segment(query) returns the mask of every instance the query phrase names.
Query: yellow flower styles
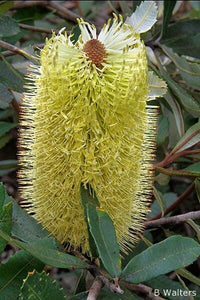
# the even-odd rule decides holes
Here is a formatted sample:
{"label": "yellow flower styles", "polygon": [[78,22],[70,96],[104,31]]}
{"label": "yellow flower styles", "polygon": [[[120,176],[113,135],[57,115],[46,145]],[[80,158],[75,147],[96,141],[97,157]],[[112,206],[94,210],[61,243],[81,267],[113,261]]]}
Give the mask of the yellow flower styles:
{"label": "yellow flower styles", "polygon": [[156,119],[157,112],[155,108],[150,108],[146,105],[148,89],[148,71],[146,58],[145,47],[138,34],[134,32],[130,25],[124,24],[121,17],[114,16],[113,21],[109,20],[97,36],[95,27],[88,24],[81,19],[79,23],[81,34],[78,41],[73,45],[73,36],[68,36],[61,31],[57,36],[53,35],[41,52],[41,66],[32,66],[32,72],[29,76],[31,83],[23,101],[21,114],[20,155],[21,170],[19,176],[22,197],[27,210],[34,213],[34,217],[61,242],[69,242],[74,249],[81,247],[84,252],[89,251],[88,234],[80,199],[80,185],[89,183],[95,192],[100,203],[110,216],[114,223],[118,240],[122,250],[126,250],[128,246],[136,240],[137,232],[141,231],[148,208],[150,197],[152,181],[152,160],[154,155]]}

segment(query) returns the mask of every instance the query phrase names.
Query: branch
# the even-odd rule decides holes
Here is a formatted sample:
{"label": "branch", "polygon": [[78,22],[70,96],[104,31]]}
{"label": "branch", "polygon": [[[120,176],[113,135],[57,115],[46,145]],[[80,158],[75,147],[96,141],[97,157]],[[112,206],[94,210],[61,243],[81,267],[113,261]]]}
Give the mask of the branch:
{"label": "branch", "polygon": [[25,24],[20,23],[18,24],[20,28],[26,29],[32,31],[40,32],[43,33],[52,34],[53,32],[57,33],[60,31],[56,29],[50,29],[38,27],[32,26]]}
{"label": "branch", "polygon": [[[174,210],[177,206],[191,194],[195,187],[195,183],[193,182],[184,192],[184,193],[179,196],[171,205],[167,207],[164,213],[164,215],[166,215],[170,212]],[[158,214],[151,219],[150,221],[154,221],[153,220],[161,218],[162,214],[160,213]]]}
{"label": "branch", "polygon": [[37,58],[28,53],[23,50],[22,50],[15,46],[1,40],[0,41],[0,47],[1,47],[8,50],[21,55],[35,62],[38,62]]}
{"label": "branch", "polygon": [[57,3],[55,2],[57,1],[15,1],[14,4],[11,9],[14,10],[26,7],[38,6],[42,6],[46,8],[48,10],[52,11],[56,10],[56,14],[62,18],[68,20],[72,20],[70,21],[76,22],[76,19],[81,17],[68,9]]}
{"label": "branch", "polygon": [[156,166],[155,169],[157,171],[160,173],[162,173],[166,175],[182,176],[191,177],[199,177],[200,172],[191,171],[179,170],[169,169],[171,168],[166,169],[161,167]]}
{"label": "branch", "polygon": [[80,18],[80,16],[74,13],[68,9],[60,5],[54,1],[50,1],[49,4],[49,6],[45,7],[49,10],[51,10],[51,11],[56,9],[56,11],[57,15],[58,15],[63,18],[67,20],[70,20],[76,23],[77,22],[77,18]]}
{"label": "branch", "polygon": [[189,219],[200,219],[200,210],[198,211],[193,211],[188,213],[175,216],[171,217],[163,218],[157,219],[159,220],[147,221],[145,223],[145,227],[148,228],[153,227],[157,227],[171,223],[172,224],[177,224],[181,222],[183,222]]}
{"label": "branch", "polygon": [[37,6],[44,6],[48,5],[48,1],[14,1],[14,2],[13,6],[9,9],[11,10],[15,10],[28,7]]}
{"label": "branch", "polygon": [[100,292],[104,285],[102,281],[102,279],[101,281],[98,277],[96,278],[95,279],[89,291],[89,293],[87,299],[88,300],[96,300]]}
{"label": "branch", "polygon": [[95,278],[97,278],[101,280],[103,284],[103,285],[107,286],[110,291],[118,294],[122,294],[125,293],[121,289],[118,283],[118,279],[117,281],[116,279],[114,283],[108,279],[103,275],[103,271],[102,273],[97,266],[93,264],[88,269],[88,270],[92,275]]}
{"label": "branch", "polygon": [[196,149],[192,150],[186,150],[175,153],[172,156],[171,153],[167,155],[166,156],[162,161],[156,164],[156,167],[163,167],[175,161],[177,158],[186,156],[194,154],[200,153],[200,149]]}
{"label": "branch", "polygon": [[120,281],[124,287],[125,286],[128,289],[132,291],[142,293],[147,295],[149,299],[156,300],[154,299],[159,300],[163,300],[165,299],[158,296],[155,296],[153,293],[153,289],[150,287],[143,284],[134,284],[122,281]]}

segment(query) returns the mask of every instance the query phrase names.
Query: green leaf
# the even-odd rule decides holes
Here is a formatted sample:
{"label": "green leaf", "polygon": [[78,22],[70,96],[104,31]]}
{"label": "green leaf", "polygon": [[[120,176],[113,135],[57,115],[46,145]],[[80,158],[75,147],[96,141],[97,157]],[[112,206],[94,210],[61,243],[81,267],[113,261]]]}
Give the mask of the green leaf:
{"label": "green leaf", "polygon": [[9,92],[7,87],[4,84],[0,83],[0,108],[3,109],[8,108],[11,101],[12,101],[13,97],[13,95]]}
{"label": "green leaf", "polygon": [[25,300],[29,299],[36,300],[65,300],[65,297],[63,292],[55,281],[52,281],[49,276],[44,272],[40,273],[35,273],[32,275],[28,275],[26,279],[24,280],[19,297],[19,300]]}
{"label": "green leaf", "polygon": [[167,118],[161,115],[160,114],[158,121],[158,125],[157,142],[157,146],[158,146],[162,145],[168,136],[169,134],[169,123]]}
{"label": "green leaf", "polygon": [[164,198],[163,198],[161,193],[154,187],[153,188],[153,194],[159,205],[161,210],[162,216],[164,216],[165,209],[166,207],[166,203]]}
{"label": "green leaf", "polygon": [[181,76],[186,83],[193,88],[196,89],[200,90],[200,64],[194,63],[190,63],[184,58],[179,56],[175,53],[169,48],[165,46],[162,46],[162,48],[165,53],[173,62],[178,69]]}
{"label": "green leaf", "polygon": [[198,178],[196,178],[195,181],[195,185],[196,193],[199,201],[200,203],[200,179]]}
{"label": "green leaf", "polygon": [[23,78],[22,74],[18,71],[5,59],[3,55],[0,54],[2,61],[0,61],[0,82],[9,88],[13,90],[18,92],[22,92],[23,90],[24,81]]}
{"label": "green leaf", "polygon": [[5,170],[12,169],[12,170],[17,168],[17,165],[18,161],[16,160],[3,160],[5,161],[0,161],[0,170]]}
{"label": "green leaf", "polygon": [[146,281],[161,275],[186,266],[194,262],[200,254],[200,246],[197,242],[190,238],[179,236],[173,236],[168,238],[163,241],[152,246],[140,254],[134,257],[128,264],[123,271],[121,278],[128,282],[134,283],[138,283]]}
{"label": "green leaf", "polygon": [[149,91],[147,96],[148,98],[148,100],[154,100],[155,98],[163,96],[167,91],[167,86],[165,82],[160,78],[152,71],[149,71],[148,75],[148,79]]}
{"label": "green leaf", "polygon": [[[163,197],[165,202],[166,202],[166,207],[170,206],[177,198],[177,194],[171,192],[167,193],[166,193],[161,196]],[[150,219],[154,217],[158,214],[161,213],[161,209],[157,201],[154,201],[152,205],[151,206],[151,211],[148,215],[148,219]]]}
{"label": "green leaf", "polygon": [[113,278],[118,278],[121,272],[121,261],[119,253],[119,247],[116,239],[116,235],[113,223],[108,214],[103,209],[99,207],[99,204],[97,198],[92,196],[89,191],[89,189],[84,189],[84,187],[81,187],[81,196],[83,207],[87,208],[86,214],[87,216],[87,221],[89,225],[89,229],[94,240],[104,267]]}
{"label": "green leaf", "polygon": [[193,164],[192,164],[182,170],[189,171],[200,172],[200,162],[198,162]]}
{"label": "green leaf", "polygon": [[[100,206],[98,199],[97,199],[95,194],[94,197],[91,197],[87,190],[84,188],[83,184],[81,184],[80,193],[81,201],[82,209],[83,207],[85,221],[87,225],[89,241],[90,249],[91,253],[93,257],[98,257],[98,252],[96,247],[95,242],[93,238],[89,229],[88,219],[87,212],[87,202],[88,204],[91,200],[92,204],[94,201],[96,206]],[[89,188],[91,187],[87,186],[88,189],[91,189]]]}
{"label": "green leaf", "polygon": [[127,18],[125,23],[132,26],[134,31],[137,33],[143,33],[151,29],[151,28],[155,23],[157,19],[157,7],[155,3],[155,1],[144,1],[139,5],[131,16]]}
{"label": "green leaf", "polygon": [[112,221],[109,216],[104,210],[100,208],[96,208],[92,205],[89,204],[87,210],[88,218],[88,222],[90,229],[90,231],[93,237],[99,253],[100,257],[105,268],[108,272],[113,278],[118,278],[121,273],[121,261],[119,253],[119,247],[117,243],[115,229]]}
{"label": "green leaf", "polygon": [[[141,240],[134,246],[134,248],[129,250],[128,255],[124,256],[124,259],[122,259],[122,267],[124,268],[128,263],[131,259],[148,248],[147,244],[145,243],[143,239],[139,239]],[[153,238],[151,232],[149,230],[145,230],[144,234],[143,235],[144,238],[149,239],[147,240],[151,243],[153,240]]]}
{"label": "green leaf", "polygon": [[182,137],[184,133],[184,123],[181,109],[179,104],[169,92],[167,92],[164,96],[164,98],[171,108],[172,110],[173,116],[174,114],[175,121],[179,136]]}
{"label": "green leaf", "polygon": [[200,225],[196,224],[192,219],[188,219],[186,222],[192,227],[196,234],[199,241],[200,243]]}
{"label": "green leaf", "polygon": [[81,270],[81,273],[79,275],[75,288],[73,293],[76,294],[83,292],[86,290],[86,274],[87,274],[85,270]]}
{"label": "green leaf", "polygon": [[13,2],[15,1],[1,1],[0,4],[0,14],[3,14],[7,12],[13,5]]}
{"label": "green leaf", "polygon": [[13,205],[13,212],[12,231],[12,235],[25,242],[34,242],[39,240],[37,239],[42,239],[48,236],[49,232],[45,229],[32,217],[26,213],[26,211],[21,208],[18,204],[14,202]]}
{"label": "green leaf", "polygon": [[12,19],[11,17],[0,14],[0,37],[3,37],[12,36],[16,34],[20,31],[19,27],[16,21],[17,20]]}
{"label": "green leaf", "polygon": [[[175,22],[173,26],[168,27],[167,33],[163,39],[162,38],[161,43],[167,46],[172,49],[179,54],[184,55],[200,58],[200,35],[199,30],[200,24],[200,20],[181,20],[183,21]],[[172,2],[170,1],[165,1],[168,2]]]}
{"label": "green leaf", "polygon": [[[6,233],[6,234],[10,236],[11,232],[12,222],[12,203],[7,203],[9,204],[4,205],[3,209],[0,215],[0,229]],[[1,237],[0,238],[0,255],[4,250],[5,246],[7,245],[7,241]]]}
{"label": "green leaf", "polygon": [[176,274],[177,273],[183,277],[187,279],[197,285],[200,286],[200,278],[198,278],[192,274],[192,273],[187,270],[183,268],[183,269],[176,270]]}
{"label": "green leaf", "polygon": [[172,152],[175,153],[185,150],[192,147],[193,146],[197,143],[199,142],[200,138],[200,122],[197,122],[197,123],[190,127],[179,141],[176,145]]}
{"label": "green leaf", "polygon": [[191,114],[196,117],[200,116],[200,104],[183,88],[175,82],[163,68],[159,62],[159,68],[161,72],[162,76],[167,82],[168,86],[176,97],[177,97],[184,107],[186,111],[187,111]]}
{"label": "green leaf", "polygon": [[17,253],[10,257],[8,261],[4,264],[0,264],[0,299],[8,299],[17,300],[19,296],[21,286],[29,271],[30,272],[31,272],[36,269],[36,270],[40,272],[43,268],[43,264],[37,260],[35,259],[27,253],[23,251],[18,251]]}
{"label": "green leaf", "polygon": [[12,134],[8,133],[9,134],[4,135],[1,137],[0,138],[0,149],[1,149],[13,138]]}
{"label": "green leaf", "polygon": [[13,123],[5,122],[1,121],[3,122],[0,122],[0,136],[4,135],[5,133],[9,131],[13,128],[16,127],[17,124]]}
{"label": "green leaf", "polygon": [[162,27],[161,36],[164,36],[167,30],[169,22],[171,18],[174,7],[176,3],[176,1],[172,0],[170,1],[164,1],[164,5],[163,22]]}
{"label": "green leaf", "polygon": [[88,265],[84,262],[77,258],[71,255],[58,251],[53,245],[51,239],[44,238],[44,239],[31,243],[26,243],[18,241],[14,241],[16,245],[23,249],[27,251],[33,256],[44,263],[45,264],[55,267],[59,268],[80,269],[88,268],[87,267]]}
{"label": "green leaf", "polygon": [[5,189],[3,183],[0,182],[0,215],[4,204],[5,198]]}
{"label": "green leaf", "polygon": [[76,25],[72,27],[71,36],[70,38],[74,45],[76,42],[77,42],[79,37],[81,33],[81,31],[78,25]]}

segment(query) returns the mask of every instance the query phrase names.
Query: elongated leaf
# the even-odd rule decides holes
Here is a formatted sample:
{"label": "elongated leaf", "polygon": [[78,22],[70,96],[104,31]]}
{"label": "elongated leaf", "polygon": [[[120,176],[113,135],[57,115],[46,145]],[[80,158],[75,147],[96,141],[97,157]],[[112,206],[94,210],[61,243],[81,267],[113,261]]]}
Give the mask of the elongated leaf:
{"label": "elongated leaf", "polygon": [[131,16],[127,18],[125,23],[130,25],[133,27],[134,31],[138,33],[142,33],[147,31],[151,29],[151,28],[155,23],[157,19],[157,8],[155,2],[156,1],[144,1],[137,7],[135,11]]}
{"label": "elongated leaf", "polygon": [[200,254],[200,246],[197,242],[190,238],[179,236],[173,236],[168,238],[163,241],[152,246],[140,254],[134,257],[128,264],[123,271],[121,278],[128,282],[134,283],[138,283],[143,282],[149,280],[158,276],[188,265],[194,262]]}
{"label": "elongated leaf", "polygon": [[18,251],[16,254],[9,258],[8,262],[5,263],[0,265],[0,299],[8,299],[17,300],[19,296],[21,286],[23,282],[23,278],[24,280],[28,274],[28,272],[32,272],[33,270],[42,271],[44,265],[40,262],[27,253],[23,251]]}
{"label": "elongated leaf", "polygon": [[3,109],[8,108],[9,105],[13,98],[12,94],[9,92],[7,87],[1,83],[0,84],[0,108]]}
{"label": "elongated leaf", "polygon": [[0,182],[0,215],[1,213],[5,199],[5,189],[3,183]]}
{"label": "elongated leaf", "polygon": [[173,94],[177,97],[184,107],[186,111],[187,111],[195,117],[200,116],[200,104],[183,88],[176,83],[169,75],[164,69],[160,63],[159,64],[159,68],[161,72],[162,76],[166,81],[168,85],[168,87],[172,90]]}
{"label": "elongated leaf", "polygon": [[186,222],[191,226],[196,233],[197,237],[200,243],[200,225],[196,224],[192,219],[188,219]]}
{"label": "elongated leaf", "polygon": [[162,216],[163,216],[165,211],[166,205],[165,199],[163,198],[161,193],[160,193],[154,186],[153,191],[154,196],[158,203],[161,209]]}
{"label": "elongated leaf", "polygon": [[95,195],[94,194],[94,198],[90,193],[88,188],[87,191],[82,185],[81,190],[81,194],[82,206],[86,209],[85,216],[87,216],[87,220],[89,227],[90,232],[94,240],[99,254],[103,264],[105,268],[114,279],[120,276],[121,270],[121,261],[119,253],[119,247],[116,239],[116,235],[113,223],[109,216],[103,209],[99,207],[100,205]]}
{"label": "elongated leaf", "polygon": [[189,148],[193,146],[200,141],[200,122],[198,122],[192,126],[188,129],[184,135],[176,145],[174,149],[173,148],[173,153],[182,151]]}
{"label": "elongated leaf", "polygon": [[154,100],[155,98],[163,96],[167,91],[167,86],[165,82],[156,75],[155,74],[153,71],[150,71],[148,75],[148,81],[149,89],[148,96],[148,100]]}
{"label": "elongated leaf", "polygon": [[93,237],[100,256],[103,264],[105,268],[113,278],[118,278],[121,273],[121,261],[119,253],[119,247],[117,243],[115,230],[112,221],[107,213],[101,208],[97,208],[93,205],[89,204],[87,208],[88,222],[90,229],[90,231]]}
{"label": "elongated leaf", "polygon": [[200,90],[200,64],[194,63],[189,63],[185,58],[178,56],[175,52],[174,54],[173,50],[165,46],[162,46],[162,48],[166,55],[171,59],[178,69],[180,73],[180,74],[187,84],[192,87]]}
{"label": "elongated leaf", "polygon": [[6,86],[7,87],[13,90],[18,92],[22,92],[23,90],[23,86],[24,82],[22,74],[18,71],[5,59],[3,55],[0,54],[2,61],[0,61],[0,82]]}
{"label": "elongated leaf", "polygon": [[[167,34],[165,35],[161,41],[161,43],[172,49],[177,53],[182,55],[186,55],[194,57],[200,58],[200,34],[199,32],[200,20],[196,19],[197,20],[190,20],[186,19],[178,22],[175,22],[172,26],[168,27]],[[168,2],[172,2],[170,1],[165,1]]]}
{"label": "elongated leaf", "polygon": [[177,273],[183,277],[189,280],[195,284],[199,286],[200,286],[200,278],[198,278],[192,274],[192,273],[187,270],[183,268],[182,269],[176,270],[176,274]]}
{"label": "elongated leaf", "polygon": [[19,298],[19,300],[25,300],[29,299],[40,300],[65,300],[65,296],[64,295],[63,290],[61,290],[56,282],[57,281],[52,281],[49,276],[44,272],[40,273],[35,273],[32,275],[28,275],[24,281],[22,286]]}
{"label": "elongated leaf", "polygon": [[[90,249],[91,253],[93,257],[98,257],[98,252],[96,247],[95,242],[93,238],[89,229],[88,219],[87,210],[87,204],[91,202],[91,203],[95,203],[95,205],[99,207],[100,205],[98,200],[95,194],[94,197],[91,196],[89,192],[85,188],[82,183],[80,190],[80,194],[82,207],[84,212],[85,221],[87,225],[89,241]],[[90,189],[89,185],[88,188],[89,189]]]}
{"label": "elongated leaf", "polygon": [[161,115],[159,116],[158,125],[157,142],[157,146],[158,146],[162,145],[168,136],[169,134],[169,123],[167,118]]}
{"label": "elongated leaf", "polygon": [[180,137],[182,137],[184,133],[184,123],[181,109],[179,103],[174,99],[168,91],[164,96],[164,98],[167,102],[171,108],[174,115],[175,120],[177,129]]}
{"label": "elongated leaf", "polygon": [[37,239],[42,239],[48,236],[49,232],[42,227],[35,219],[26,213],[18,204],[14,202],[13,205],[13,212],[12,231],[12,235],[23,241],[28,242],[33,242],[39,240]]}
{"label": "elongated leaf", "polygon": [[84,270],[83,269],[79,275],[75,288],[73,292],[73,294],[76,294],[84,292],[86,289],[86,275],[88,273]]}
{"label": "elongated leaf", "polygon": [[13,128],[17,126],[16,125],[15,123],[3,122],[4,121],[0,122],[0,136],[4,135],[4,134]]}
{"label": "elongated leaf", "polygon": [[182,170],[189,171],[200,172],[200,162],[196,162],[198,163],[191,164],[187,167]]}
{"label": "elongated leaf", "polygon": [[20,30],[18,25],[15,19],[11,18],[11,17],[0,14],[0,37],[6,36],[6,37],[15,35],[15,34],[19,33]]}
{"label": "elongated leaf", "polygon": [[45,238],[44,239],[31,243],[26,243],[18,241],[15,241],[15,244],[28,252],[39,260],[43,262],[43,263],[54,267],[61,268],[83,269],[87,267],[86,263],[71,255],[61,252],[56,249],[52,247],[52,241]]}
{"label": "elongated leaf", "polygon": [[[3,209],[0,215],[0,229],[10,236],[11,232],[12,220],[12,203],[7,203],[9,204],[4,205]],[[5,246],[7,245],[7,241],[1,237],[0,238],[0,255],[4,250]]]}
{"label": "elongated leaf", "polygon": [[164,9],[163,18],[162,31],[161,36],[164,36],[167,30],[169,22],[171,18],[174,7],[176,3],[176,1],[172,0],[168,1],[164,1]]}
{"label": "elongated leaf", "polygon": [[16,160],[2,160],[4,161],[0,161],[0,170],[4,170],[11,169],[15,168],[13,169],[17,168],[18,161]]}

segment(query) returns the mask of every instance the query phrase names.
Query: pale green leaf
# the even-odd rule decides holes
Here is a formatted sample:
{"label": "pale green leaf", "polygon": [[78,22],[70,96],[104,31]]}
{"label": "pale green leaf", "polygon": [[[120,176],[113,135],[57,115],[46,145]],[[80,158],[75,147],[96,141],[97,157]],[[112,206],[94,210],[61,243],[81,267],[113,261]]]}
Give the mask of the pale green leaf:
{"label": "pale green leaf", "polygon": [[179,136],[182,137],[184,133],[184,123],[181,109],[179,104],[173,96],[168,92],[164,95],[164,98],[167,102],[171,108],[175,119],[175,121]]}
{"label": "pale green leaf", "polygon": [[182,151],[189,148],[193,146],[197,143],[200,142],[200,122],[197,122],[197,123],[190,127],[184,135],[176,145],[172,152],[174,152],[173,153]]}
{"label": "pale green leaf", "polygon": [[162,46],[162,48],[166,55],[171,59],[178,69],[180,73],[180,74],[187,84],[192,87],[200,90],[200,64],[194,63],[189,63],[185,58],[181,57],[177,54],[173,52],[173,50],[165,46]]}
{"label": "pale green leaf", "polygon": [[142,33],[147,31],[151,29],[151,28],[155,23],[157,19],[157,7],[155,1],[144,1],[139,5],[133,14],[129,17],[127,19],[125,23],[132,26],[135,32],[138,33]]}
{"label": "pale green leaf", "polygon": [[149,90],[147,97],[148,97],[148,100],[154,100],[155,98],[163,96],[167,91],[167,86],[165,82],[156,75],[155,74],[153,71],[150,71],[148,76],[148,80]]}

